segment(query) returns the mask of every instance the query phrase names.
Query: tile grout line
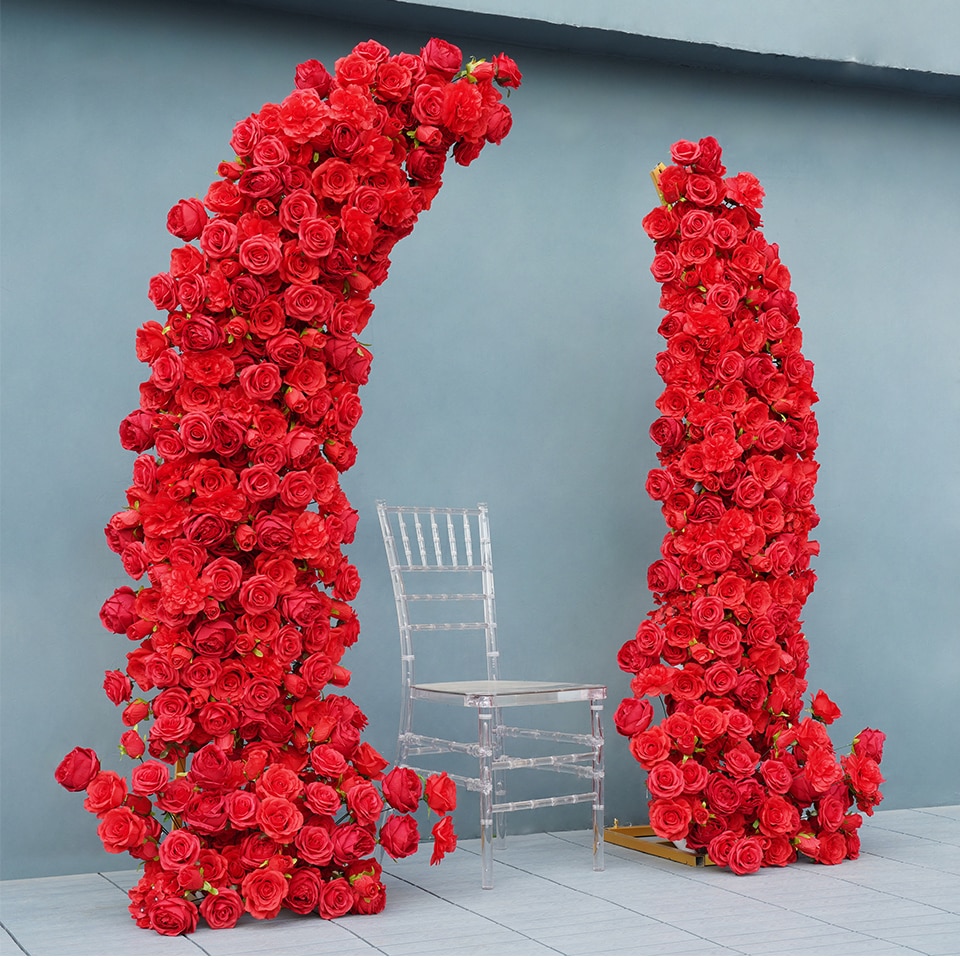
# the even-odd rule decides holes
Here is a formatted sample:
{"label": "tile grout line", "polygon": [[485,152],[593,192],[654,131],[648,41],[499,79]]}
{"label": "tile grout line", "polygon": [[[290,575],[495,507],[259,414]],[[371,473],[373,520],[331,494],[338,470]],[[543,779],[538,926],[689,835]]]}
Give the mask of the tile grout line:
{"label": "tile grout line", "polygon": [[6,925],[0,922],[0,926],[3,930],[20,950],[27,956],[31,955],[10,930]]}
{"label": "tile grout line", "polygon": [[[495,861],[509,868],[534,877],[575,893],[601,902],[614,908],[634,914],[688,934],[693,938],[710,943],[722,949],[730,949],[718,941],[696,934],[681,926],[666,922],[654,916],[643,913],[604,897],[579,889],[546,876],[512,864],[497,857]],[[584,849],[585,847],[547,831],[546,835],[560,842]],[[525,936],[525,938],[532,939],[533,937]]]}
{"label": "tile grout line", "polygon": [[[852,937],[863,939],[876,939],[881,938],[852,929],[845,925],[830,922],[811,914],[800,912],[786,905],[782,905],[756,896],[748,896],[742,893],[724,887],[722,883],[716,882],[703,883],[710,888],[715,888],[724,893],[742,898],[750,898],[772,908],[792,913],[819,924],[835,927],[843,930]],[[903,898],[873,887],[868,886],[864,886],[859,883],[841,880],[859,888],[867,889],[871,892],[891,898],[903,901]],[[661,870],[671,875],[684,881],[691,881],[691,876],[680,874],[681,870],[674,871],[673,869],[665,868]],[[919,950],[916,950],[912,947],[896,941],[897,940],[884,939],[883,941],[889,942],[901,948],[909,950],[916,953],[921,954]],[[661,924],[674,926],[674,924],[666,922],[654,916],[648,916]],[[698,937],[710,942],[716,943],[718,941],[702,937]],[[811,874],[817,874],[815,863]],[[936,909],[939,907],[931,906],[927,908]],[[723,948],[731,948],[718,943]],[[739,952],[734,947],[730,951]],[[884,858],[883,861],[896,861]],[[919,903],[927,907],[927,903]],[[919,902],[919,900],[909,900],[912,901]],[[610,904],[617,905],[615,902]],[[692,932],[691,935],[697,935]]]}
{"label": "tile grout line", "polygon": [[560,951],[539,940],[532,938],[517,930],[488,916],[460,904],[448,898],[438,895],[427,888],[409,880],[395,873],[384,870],[384,874],[424,892],[460,910],[476,916],[492,924],[508,930],[516,935],[534,942],[546,949],[563,956]]}
{"label": "tile grout line", "polygon": [[[95,874],[107,882],[126,896],[130,897],[128,891],[123,887],[109,878],[109,873],[100,872]],[[191,935],[184,934],[181,936],[198,949],[205,957],[213,955],[197,942]]]}

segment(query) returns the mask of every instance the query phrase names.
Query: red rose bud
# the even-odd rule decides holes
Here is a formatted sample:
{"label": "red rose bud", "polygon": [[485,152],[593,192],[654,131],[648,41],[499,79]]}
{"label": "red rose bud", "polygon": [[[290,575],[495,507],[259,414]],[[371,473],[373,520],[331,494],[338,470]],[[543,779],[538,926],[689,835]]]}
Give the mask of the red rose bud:
{"label": "red rose bud", "polygon": [[653,707],[650,702],[643,699],[631,698],[624,698],[616,711],[613,719],[616,730],[625,737],[630,737],[645,730],[652,720],[654,712]]}
{"label": "red rose bud", "polygon": [[426,781],[425,798],[429,807],[434,811],[441,815],[454,810],[456,806],[456,786],[453,780],[449,778],[446,772],[429,776]]}
{"label": "red rose bud", "polygon": [[143,740],[136,731],[131,729],[123,733],[120,740],[120,746],[125,753],[131,757],[139,759],[143,756],[145,749],[145,744]]}
{"label": "red rose bud", "polygon": [[55,780],[70,792],[85,791],[91,780],[100,772],[100,762],[93,749],[76,747],[67,754],[55,771]]}
{"label": "red rose bud", "polygon": [[362,742],[351,757],[351,761],[358,772],[367,778],[378,779],[382,776],[384,768],[388,765],[388,761],[384,758],[367,742]]}
{"label": "red rose bud", "polygon": [[882,761],[883,749],[886,736],[884,732],[875,729],[865,728],[855,738],[853,744],[853,753],[858,756],[871,758],[877,762]]}
{"label": "red rose bud", "polygon": [[839,708],[827,695],[823,690],[819,690],[812,700],[812,712],[814,716],[822,721],[826,724],[830,724],[841,716],[841,712]]}
{"label": "red rose bud", "polygon": [[434,845],[430,861],[431,865],[438,864],[446,854],[451,853],[456,850],[457,839],[451,818],[448,814],[439,822],[435,824],[432,830]]}
{"label": "red rose bud", "polygon": [[297,89],[315,89],[321,98],[329,92],[333,79],[322,63],[315,59],[311,59],[297,65],[295,72],[295,85]]}
{"label": "red rose bud", "polygon": [[185,241],[189,241],[198,238],[208,220],[208,215],[202,203],[196,198],[182,199],[170,209],[167,218],[167,228],[170,233]]}
{"label": "red rose bud", "polygon": [[521,85],[522,75],[515,61],[504,52],[492,58],[492,63],[494,67],[496,75],[496,80],[499,85],[509,88],[517,88]]}
{"label": "red rose bud", "polygon": [[137,619],[136,608],[136,594],[132,588],[124,586],[115,590],[113,595],[104,602],[99,615],[103,626],[111,633],[124,634],[129,626]]}

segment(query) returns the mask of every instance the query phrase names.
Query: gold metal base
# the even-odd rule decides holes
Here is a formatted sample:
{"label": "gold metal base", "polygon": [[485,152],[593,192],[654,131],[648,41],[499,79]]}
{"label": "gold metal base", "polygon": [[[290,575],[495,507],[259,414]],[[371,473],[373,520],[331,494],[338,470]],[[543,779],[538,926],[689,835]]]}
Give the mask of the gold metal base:
{"label": "gold metal base", "polygon": [[614,827],[604,829],[604,842],[654,855],[694,867],[713,866],[714,862],[705,855],[698,854],[681,847],[670,841],[657,836],[649,825],[620,826],[615,822]]}

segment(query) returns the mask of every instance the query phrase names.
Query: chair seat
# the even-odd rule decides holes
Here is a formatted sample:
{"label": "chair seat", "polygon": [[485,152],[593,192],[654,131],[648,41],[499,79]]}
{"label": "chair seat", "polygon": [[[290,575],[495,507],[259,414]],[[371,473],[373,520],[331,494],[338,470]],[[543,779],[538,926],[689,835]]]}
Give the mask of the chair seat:
{"label": "chair seat", "polygon": [[553,682],[499,679],[425,683],[412,685],[412,697],[471,707],[504,707],[563,703],[606,699],[606,686],[559,682]]}

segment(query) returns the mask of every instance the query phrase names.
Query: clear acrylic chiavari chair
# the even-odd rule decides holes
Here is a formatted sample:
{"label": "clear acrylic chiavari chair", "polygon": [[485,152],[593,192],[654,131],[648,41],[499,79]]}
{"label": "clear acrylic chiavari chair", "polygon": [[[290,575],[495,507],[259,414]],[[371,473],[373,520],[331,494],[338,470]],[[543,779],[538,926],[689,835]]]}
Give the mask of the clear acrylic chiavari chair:
{"label": "clear acrylic chiavari chair", "polygon": [[[400,632],[402,667],[402,704],[396,765],[411,767],[409,760],[418,756],[454,752],[466,754],[477,760],[476,776],[449,775],[460,786],[479,793],[482,888],[493,888],[493,844],[505,848],[507,812],[586,802],[593,803],[593,869],[603,870],[603,736],[600,716],[607,689],[601,685],[501,679],[488,508],[484,503],[470,508],[400,507],[376,502],[392,581]],[[425,634],[466,639],[469,633],[484,640],[486,677],[480,680],[422,681],[426,671],[415,659],[415,644]],[[580,702],[589,705],[590,731],[575,733],[511,727],[503,723],[503,709]],[[435,702],[475,709],[477,716],[477,742],[461,741],[414,731],[414,706],[419,702]],[[591,783],[591,791],[513,801],[506,794],[506,773],[519,768],[572,774]],[[521,758],[506,753],[512,738],[551,743],[553,753]],[[580,749],[560,754],[563,745]]]}

